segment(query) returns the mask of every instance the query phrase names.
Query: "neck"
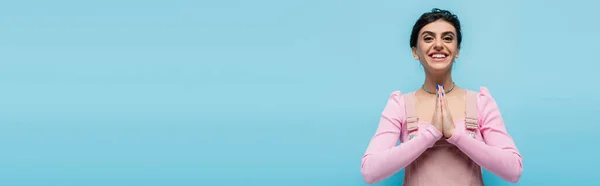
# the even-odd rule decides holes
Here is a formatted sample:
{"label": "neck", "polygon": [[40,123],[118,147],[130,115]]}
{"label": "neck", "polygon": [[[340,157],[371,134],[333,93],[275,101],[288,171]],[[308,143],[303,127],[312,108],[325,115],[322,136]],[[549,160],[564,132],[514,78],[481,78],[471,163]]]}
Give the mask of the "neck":
{"label": "neck", "polygon": [[441,85],[443,86],[445,91],[447,91],[454,86],[455,86],[450,73],[446,73],[438,75],[431,74],[427,73],[426,76],[425,81],[423,85],[426,89],[432,92],[436,92],[436,87],[437,85]]}

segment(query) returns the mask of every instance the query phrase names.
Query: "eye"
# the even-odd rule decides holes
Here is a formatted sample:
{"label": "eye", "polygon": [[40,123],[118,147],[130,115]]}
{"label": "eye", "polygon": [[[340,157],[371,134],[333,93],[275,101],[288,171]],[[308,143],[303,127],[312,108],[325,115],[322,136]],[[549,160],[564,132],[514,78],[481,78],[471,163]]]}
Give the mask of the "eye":
{"label": "eye", "polygon": [[444,37],[443,40],[448,41],[452,41],[453,39],[453,37],[447,36],[448,37]]}
{"label": "eye", "polygon": [[428,36],[424,37],[425,42],[426,41],[430,41],[433,40],[433,37]]}

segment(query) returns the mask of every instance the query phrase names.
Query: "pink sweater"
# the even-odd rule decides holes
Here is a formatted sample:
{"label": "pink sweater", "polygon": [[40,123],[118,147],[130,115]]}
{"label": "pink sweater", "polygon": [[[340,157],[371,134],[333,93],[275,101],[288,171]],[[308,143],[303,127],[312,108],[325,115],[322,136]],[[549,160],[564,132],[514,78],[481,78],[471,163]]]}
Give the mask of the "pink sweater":
{"label": "pink sweater", "polygon": [[[404,94],[398,91],[392,93],[382,114],[380,122],[375,134],[372,138],[362,159],[361,172],[366,183],[372,184],[387,178],[405,168],[405,176],[404,185],[484,185],[481,176],[481,167],[506,180],[516,184],[522,174],[522,159],[511,137],[507,132],[499,109],[494,99],[490,94],[487,88],[481,87],[479,93],[470,91],[476,95],[476,112],[479,128],[472,137],[465,129],[465,120],[456,120],[455,127],[463,130],[456,130],[452,137],[444,140],[442,133],[429,123],[418,122],[418,129],[416,137],[409,140],[407,132]],[[397,145],[399,139],[403,143]]]}

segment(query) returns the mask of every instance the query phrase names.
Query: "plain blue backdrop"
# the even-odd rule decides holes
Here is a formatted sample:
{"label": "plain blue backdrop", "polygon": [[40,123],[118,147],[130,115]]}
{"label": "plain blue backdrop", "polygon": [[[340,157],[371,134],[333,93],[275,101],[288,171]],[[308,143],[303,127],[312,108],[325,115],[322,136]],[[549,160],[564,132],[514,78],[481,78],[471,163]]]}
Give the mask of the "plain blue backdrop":
{"label": "plain blue backdrop", "polygon": [[[600,4],[582,0],[558,1],[340,1],[285,1],[265,0],[243,1],[115,1],[3,1],[0,6],[0,185],[112,185],[297,185],[336,186],[365,185],[360,174],[361,158],[376,127],[389,94],[396,89],[405,92],[416,90],[423,82],[423,69],[411,56],[408,41],[412,24],[423,13],[437,7],[456,12],[463,24],[464,40],[461,55],[454,69],[455,80],[460,86],[475,90],[486,85],[498,102],[508,128],[524,158],[524,172],[518,185],[595,185],[598,178],[598,135],[600,120],[598,77],[600,40],[596,6]],[[489,185],[511,185],[486,171],[485,182]],[[378,185],[400,185],[403,177],[400,172]]]}

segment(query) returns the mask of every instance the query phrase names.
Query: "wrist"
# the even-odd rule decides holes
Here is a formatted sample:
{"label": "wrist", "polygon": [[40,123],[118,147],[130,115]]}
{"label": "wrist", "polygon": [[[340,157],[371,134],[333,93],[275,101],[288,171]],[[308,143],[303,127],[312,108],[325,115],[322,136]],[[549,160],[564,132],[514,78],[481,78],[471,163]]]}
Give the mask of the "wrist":
{"label": "wrist", "polygon": [[435,127],[431,125],[427,127],[427,128],[434,138],[436,140],[438,140],[444,137],[445,134],[444,134],[442,130],[439,130]]}
{"label": "wrist", "polygon": [[446,138],[446,142],[447,141],[452,144],[457,144],[462,134],[463,133],[459,130],[454,130],[453,128],[452,133],[452,134]]}
{"label": "wrist", "polygon": [[444,130],[444,138],[447,139],[451,138],[454,134],[454,129],[450,129],[448,130]]}

